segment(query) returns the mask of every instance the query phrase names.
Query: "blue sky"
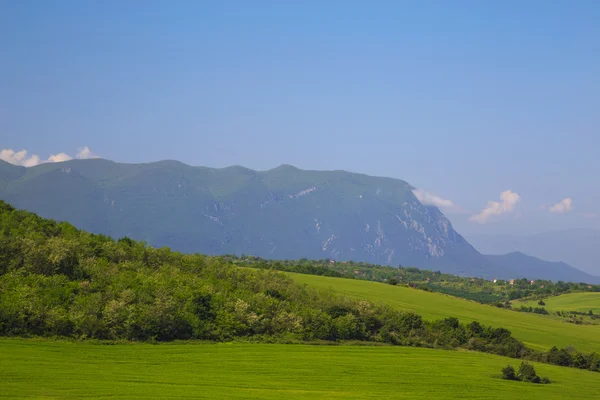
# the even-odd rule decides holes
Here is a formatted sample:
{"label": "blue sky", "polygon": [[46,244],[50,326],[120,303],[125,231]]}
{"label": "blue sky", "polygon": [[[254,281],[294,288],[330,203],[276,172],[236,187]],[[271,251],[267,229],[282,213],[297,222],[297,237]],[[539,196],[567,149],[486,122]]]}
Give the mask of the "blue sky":
{"label": "blue sky", "polygon": [[[403,179],[430,193],[429,201],[440,204],[460,232],[532,233],[555,229],[600,226],[600,188],[597,183],[600,162],[600,1],[577,1],[288,1],[1,1],[0,5],[0,148],[37,154],[42,159],[64,152],[72,156],[84,145],[101,157],[124,162],[143,162],[174,158],[193,165],[220,167],[236,164],[263,170],[285,163],[308,169],[341,169]],[[552,210],[546,207],[568,198],[572,201]],[[484,217],[472,218],[486,207],[493,200]],[[504,203],[499,194],[508,190]]]}

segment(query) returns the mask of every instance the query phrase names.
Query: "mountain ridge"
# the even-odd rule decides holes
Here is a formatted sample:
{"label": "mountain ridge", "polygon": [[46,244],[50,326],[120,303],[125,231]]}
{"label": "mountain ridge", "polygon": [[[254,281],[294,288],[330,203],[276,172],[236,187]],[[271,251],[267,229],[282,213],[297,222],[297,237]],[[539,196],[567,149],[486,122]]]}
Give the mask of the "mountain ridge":
{"label": "mountain ridge", "polygon": [[512,235],[491,234],[469,235],[467,239],[483,254],[504,254],[514,251],[519,251],[546,260],[558,262],[562,261],[576,268],[593,275],[600,275],[600,264],[596,251],[600,246],[600,230],[589,228],[573,228],[544,232],[531,235],[524,235],[520,236]]}
{"label": "mountain ridge", "polygon": [[462,275],[505,278],[513,277],[518,273],[483,256],[454,229],[451,223],[437,207],[422,204],[413,193],[415,187],[400,179],[373,176],[345,171],[311,171],[284,164],[266,171],[257,171],[239,166],[220,168],[193,166],[171,159],[149,163],[126,164],[102,159],[90,159],[43,164],[29,168],[0,164],[0,198],[20,208],[35,212],[44,217],[71,222],[79,228],[116,237],[128,236],[155,246],[167,246],[180,251],[213,254],[250,254],[267,258],[292,259],[302,258],[364,261],[384,265],[408,265]]}
{"label": "mountain ridge", "polygon": [[517,273],[513,278],[544,279],[548,279],[554,281],[563,281],[584,282],[590,284],[600,284],[600,277],[589,274],[574,267],[564,262],[547,261],[524,253],[519,251],[514,251],[503,255],[485,255],[488,259],[501,265],[512,266]]}

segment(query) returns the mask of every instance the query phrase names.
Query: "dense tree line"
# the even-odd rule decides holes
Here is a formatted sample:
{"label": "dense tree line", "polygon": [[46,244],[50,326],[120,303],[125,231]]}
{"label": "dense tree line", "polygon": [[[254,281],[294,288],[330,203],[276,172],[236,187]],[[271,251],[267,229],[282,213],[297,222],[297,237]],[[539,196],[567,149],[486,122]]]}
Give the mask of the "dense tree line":
{"label": "dense tree line", "polygon": [[487,304],[502,305],[503,307],[511,301],[524,298],[543,298],[573,292],[600,292],[600,285],[592,285],[585,283],[565,282],[561,281],[537,280],[532,284],[530,280],[523,278],[514,280],[512,286],[508,281],[502,280],[492,281],[480,278],[464,277],[411,267],[392,267],[352,261],[336,262],[328,259],[318,260],[281,260],[275,261],[265,260],[259,257],[227,255],[222,258],[238,265],[254,266],[292,272],[341,277],[352,279],[359,279],[403,285],[423,290],[443,293]]}
{"label": "dense tree line", "polygon": [[526,312],[539,314],[543,315],[547,315],[549,314],[547,310],[543,307],[534,307],[528,306],[530,307],[524,306],[522,306],[518,308],[513,308],[513,310],[521,312]]}
{"label": "dense tree line", "polygon": [[[219,341],[239,339],[261,341],[366,341],[437,348],[463,348],[518,358],[533,358],[554,363],[557,357],[535,352],[513,337],[507,329],[484,326],[476,322],[466,325],[453,318],[430,322],[413,313],[400,312],[387,306],[342,297],[296,284],[289,277],[277,271],[287,265],[255,260],[255,268],[246,268],[237,259],[178,253],[165,248],[154,248],[127,238],[117,240],[77,230],[71,225],[40,218],[34,214],[14,209],[0,201],[0,335],[87,338],[108,340],[164,341],[189,339]],[[592,355],[582,355],[590,362],[583,363],[573,355],[568,365],[598,370],[600,361]],[[331,274],[324,266],[301,267],[306,273]]]}

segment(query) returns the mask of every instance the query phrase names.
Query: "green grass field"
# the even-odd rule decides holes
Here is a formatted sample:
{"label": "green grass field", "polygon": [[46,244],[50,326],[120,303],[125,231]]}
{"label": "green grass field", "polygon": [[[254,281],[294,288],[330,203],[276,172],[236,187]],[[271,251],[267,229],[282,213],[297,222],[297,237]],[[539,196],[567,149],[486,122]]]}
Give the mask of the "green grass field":
{"label": "green grass field", "polygon": [[42,340],[0,339],[0,398],[72,399],[89,398],[133,399],[138,398],[273,399],[360,399],[393,398],[419,399],[426,398],[451,399],[600,399],[598,384],[600,377],[598,373],[535,363],[537,374],[551,378],[551,385],[536,385],[499,379],[500,369],[508,363],[518,366],[519,361],[488,354],[385,346],[330,346],[231,344],[133,344],[105,345]]}
{"label": "green grass field", "polygon": [[338,293],[352,297],[381,302],[402,310],[410,310],[422,315],[425,319],[437,319],[454,316],[465,322],[476,320],[482,323],[496,327],[503,327],[511,330],[514,336],[534,348],[546,350],[553,346],[564,347],[571,345],[581,351],[594,352],[600,352],[600,325],[578,325],[566,323],[549,317],[535,314],[516,312],[482,304],[442,294],[422,291],[405,287],[389,285],[375,282],[289,273],[298,283],[304,283],[312,287],[323,289],[331,289]]}
{"label": "green grass field", "polygon": [[[549,311],[575,311],[588,313],[591,309],[594,314],[600,314],[600,293],[595,293],[587,292],[585,293],[571,293],[558,296],[549,297],[544,299],[545,305],[544,307]],[[528,301],[515,303],[517,306],[520,305],[535,307],[539,307],[537,299],[536,301]]]}

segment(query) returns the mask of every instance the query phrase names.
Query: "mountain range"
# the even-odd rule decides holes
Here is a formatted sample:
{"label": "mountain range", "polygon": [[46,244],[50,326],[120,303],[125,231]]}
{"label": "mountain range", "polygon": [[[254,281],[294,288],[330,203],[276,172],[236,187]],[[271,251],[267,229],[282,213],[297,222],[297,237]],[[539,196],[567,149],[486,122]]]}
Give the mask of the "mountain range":
{"label": "mountain range", "polygon": [[594,229],[579,228],[573,229],[552,231],[526,236],[518,236],[502,234],[470,235],[468,239],[478,250],[487,254],[503,254],[518,251],[551,261],[563,261],[577,268],[594,275],[600,275],[600,258],[597,252],[600,247],[600,230]]}
{"label": "mountain range", "polygon": [[567,281],[600,284],[600,277],[594,276],[571,266],[563,262],[555,262],[543,260],[517,251],[502,255],[487,255],[486,257],[496,264],[506,266],[517,271],[513,278],[549,279],[556,281]]}
{"label": "mountain range", "polygon": [[[237,166],[223,168],[193,167],[173,160],[142,164],[124,164],[101,159],[91,159],[42,164],[28,169],[0,161],[0,198],[16,206],[49,218],[67,221],[82,229],[117,237],[127,236],[157,246],[168,246],[178,251],[214,254],[247,254],[276,259],[298,259],[302,258],[363,261],[375,264],[413,266],[469,276],[508,278],[528,273],[515,262],[482,255],[454,230],[449,220],[435,207],[422,204],[413,193],[415,188],[405,181],[340,171],[308,171],[285,165],[266,171],[256,171]],[[545,273],[540,278],[554,279],[552,273]]]}

